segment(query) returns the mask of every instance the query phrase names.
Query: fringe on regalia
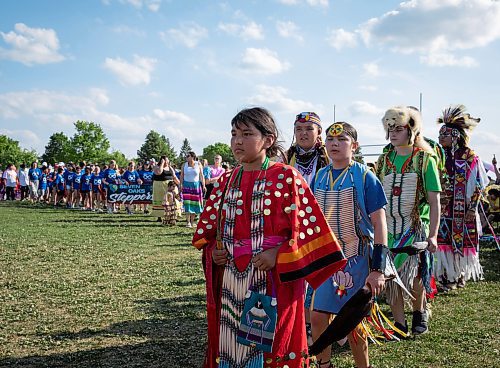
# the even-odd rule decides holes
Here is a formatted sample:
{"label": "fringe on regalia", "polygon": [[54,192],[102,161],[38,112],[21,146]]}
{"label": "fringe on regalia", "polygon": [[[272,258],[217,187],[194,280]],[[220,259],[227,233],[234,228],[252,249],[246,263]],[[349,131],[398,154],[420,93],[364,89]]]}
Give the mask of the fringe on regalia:
{"label": "fringe on regalia", "polygon": [[440,280],[446,280],[449,282],[457,282],[461,277],[466,281],[470,280],[477,281],[484,279],[482,267],[479,260],[479,255],[475,248],[469,247],[463,248],[463,255],[456,252],[450,247],[441,245],[439,250],[436,254],[436,277]]}

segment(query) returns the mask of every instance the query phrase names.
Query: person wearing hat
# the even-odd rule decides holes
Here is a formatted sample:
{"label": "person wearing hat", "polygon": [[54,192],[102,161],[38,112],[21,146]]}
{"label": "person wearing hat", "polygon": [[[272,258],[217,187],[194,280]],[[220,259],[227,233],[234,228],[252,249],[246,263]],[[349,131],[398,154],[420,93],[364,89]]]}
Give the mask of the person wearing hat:
{"label": "person wearing hat", "polygon": [[43,165],[41,169],[42,174],[41,174],[39,182],[39,200],[42,202],[49,203],[49,190],[48,186],[49,174],[49,170],[47,166]]}
{"label": "person wearing hat", "polygon": [[288,163],[299,171],[309,185],[319,169],[328,165],[329,161],[324,145],[321,139],[322,127],[320,118],[315,112],[302,112],[296,116],[294,124],[294,141],[287,152],[287,157]]}
{"label": "person wearing hat", "polygon": [[[441,188],[434,150],[424,140],[422,132],[422,120],[419,110],[410,107],[398,106],[387,110],[382,119],[383,126],[386,134],[386,139],[390,139],[391,147],[379,157],[376,166],[376,174],[383,184],[388,203],[386,207],[386,217],[388,232],[388,246],[395,255],[394,262],[405,288],[411,291],[413,312],[412,331],[414,335],[428,332],[428,318],[426,292],[432,293],[431,276],[432,254],[437,250],[437,236],[440,214],[439,196]],[[389,283],[386,288],[386,298],[391,308],[395,322],[395,326],[406,335],[408,329],[405,316],[403,288],[395,283]],[[418,255],[411,251],[420,249]]]}
{"label": "person wearing hat", "polygon": [[441,281],[446,289],[464,286],[469,279],[478,280],[483,279],[483,272],[478,255],[479,237],[482,233],[478,210],[480,203],[481,193],[488,183],[488,178],[482,162],[476,153],[468,146],[471,132],[480,122],[480,118],[473,118],[467,113],[464,104],[446,108],[438,120],[438,124],[443,124],[439,133],[439,140],[445,151],[445,164],[448,185],[443,190],[446,205],[442,209],[441,225],[438,240],[439,248],[435,273],[436,277]]}

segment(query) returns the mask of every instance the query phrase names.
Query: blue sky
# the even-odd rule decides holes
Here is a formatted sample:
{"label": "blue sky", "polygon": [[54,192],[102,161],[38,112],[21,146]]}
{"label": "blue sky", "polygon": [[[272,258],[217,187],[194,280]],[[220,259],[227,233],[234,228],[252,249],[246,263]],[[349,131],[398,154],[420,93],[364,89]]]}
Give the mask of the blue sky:
{"label": "blue sky", "polygon": [[[500,2],[491,0],[411,0],[407,1],[339,0],[288,0],[206,1],[184,0],[97,0],[75,1],[37,0],[2,0],[0,14],[0,132],[20,141],[22,146],[42,153],[51,133],[62,131],[71,137],[75,120],[94,121],[102,126],[113,147],[133,158],[151,129],[166,135],[177,150],[186,136],[197,153],[213,142],[229,143],[231,119],[241,108],[258,105],[266,107],[275,115],[286,145],[290,144],[294,118],[299,111],[317,111],[326,126],[333,122],[333,106],[336,105],[336,120],[347,121],[358,127],[361,145],[385,143],[381,120],[385,110],[396,105],[419,105],[419,94],[423,93],[424,134],[436,139],[438,128],[435,122],[444,107],[459,103],[466,105],[471,115],[482,118],[470,144],[489,162],[500,144],[500,126],[498,107],[500,100]],[[364,153],[377,153],[378,148],[365,148]]]}

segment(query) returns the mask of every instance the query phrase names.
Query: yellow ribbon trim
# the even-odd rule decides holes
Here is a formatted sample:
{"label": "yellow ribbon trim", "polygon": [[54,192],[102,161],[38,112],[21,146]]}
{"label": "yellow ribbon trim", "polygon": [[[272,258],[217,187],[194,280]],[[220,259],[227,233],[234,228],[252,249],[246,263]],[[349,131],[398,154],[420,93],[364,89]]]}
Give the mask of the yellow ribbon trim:
{"label": "yellow ribbon trim", "polygon": [[332,242],[333,238],[330,232],[329,232],[313,240],[296,250],[292,252],[283,253],[279,253],[278,258],[278,263],[284,264],[285,263],[291,263],[296,261],[306,256],[310,253],[320,248],[326,244]]}

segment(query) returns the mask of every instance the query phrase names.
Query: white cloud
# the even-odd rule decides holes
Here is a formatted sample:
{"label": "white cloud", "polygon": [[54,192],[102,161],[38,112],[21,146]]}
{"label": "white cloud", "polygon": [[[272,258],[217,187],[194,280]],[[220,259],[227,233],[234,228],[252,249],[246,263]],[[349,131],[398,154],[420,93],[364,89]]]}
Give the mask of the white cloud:
{"label": "white cloud", "polygon": [[498,147],[499,145],[500,147],[500,136],[490,131],[483,131],[481,135],[480,132],[479,126],[477,130],[475,133],[472,138],[474,141],[476,145],[481,146],[484,144],[489,144],[495,146],[493,151],[497,151]]}
{"label": "white cloud", "polygon": [[[307,3],[309,6],[316,7],[323,7],[325,8],[329,6],[329,0],[305,0],[306,5]],[[304,2],[304,1],[298,0],[278,0],[278,2],[283,4],[286,5],[297,5]]]}
{"label": "white cloud", "polygon": [[299,2],[299,0],[279,0],[277,1],[285,5],[297,5]]}
{"label": "white cloud", "polygon": [[290,69],[290,64],[285,61],[280,61],[276,52],[267,49],[247,48],[240,64],[240,68],[248,72],[267,75],[272,74],[278,74]]}
{"label": "white cloud", "polygon": [[477,62],[471,56],[457,57],[451,53],[454,52],[482,47],[500,39],[500,2],[487,0],[445,0],[441,1],[425,0],[412,0],[401,3],[397,9],[386,13],[380,17],[371,19],[359,27],[359,32],[366,44],[387,47],[396,52],[407,54],[421,54],[421,62],[434,66],[458,66],[469,67],[476,66]]}
{"label": "white cloud", "polygon": [[110,101],[106,90],[99,88],[91,88],[90,91],[90,95],[92,99],[93,100],[101,105],[108,105],[109,101]]}
{"label": "white cloud", "polygon": [[328,7],[329,5],[329,0],[306,0],[306,1],[310,6],[317,7]]}
{"label": "white cloud", "polygon": [[363,64],[363,69],[366,75],[370,77],[376,77],[380,76],[380,71],[377,63],[373,62],[369,63],[367,63]]}
{"label": "white cloud", "polygon": [[37,28],[31,28],[23,23],[18,23],[14,25],[14,30],[7,33],[1,32],[0,33],[5,43],[12,47],[9,49],[0,48],[0,59],[7,59],[17,61],[29,66],[36,64],[46,64],[59,62],[65,60],[65,57],[59,53],[59,40],[56,33],[53,29]]}
{"label": "white cloud", "polygon": [[130,85],[149,84],[151,79],[151,74],[154,69],[157,59],[145,58],[134,54],[134,61],[131,63],[119,58],[114,59],[109,57],[105,59],[104,67],[109,70],[118,77],[118,78],[123,85]]}
{"label": "white cloud", "polygon": [[420,57],[421,62],[430,66],[436,66],[440,67],[449,66],[474,67],[478,66],[477,62],[474,58],[466,56],[458,59],[455,55],[445,52],[435,52]]}
{"label": "white cloud", "polygon": [[359,87],[361,90],[370,91],[368,92],[373,92],[378,90],[378,87],[377,86],[369,85],[362,85]]}
{"label": "white cloud", "polygon": [[195,23],[191,22],[182,24],[179,29],[170,29],[165,32],[160,32],[160,35],[163,40],[169,44],[173,42],[184,45],[185,47],[192,48],[196,47],[201,40],[208,37],[208,33],[207,29]]}
{"label": "white cloud", "polygon": [[329,35],[327,37],[327,42],[333,47],[338,50],[349,47],[351,48],[357,46],[358,40],[357,42],[357,37],[356,33],[350,32],[343,29],[334,29],[329,31]]}
{"label": "white cloud", "polygon": [[179,123],[190,123],[193,121],[190,117],[183,113],[168,110],[154,109],[154,115],[160,119],[163,120],[178,124]]}
{"label": "white cloud", "polygon": [[348,108],[348,109],[352,116],[367,115],[379,115],[383,114],[385,110],[382,109],[368,102],[364,101],[354,101]]}
{"label": "white cloud", "polygon": [[76,120],[84,120],[93,121],[109,128],[137,131],[139,127],[115,114],[111,114],[99,110],[99,106],[110,102],[105,91],[98,89],[91,89],[88,95],[75,95],[59,92],[43,90],[5,93],[0,95],[0,116],[7,120],[15,120],[24,118],[28,118],[46,130],[55,129],[60,129],[73,124]]}
{"label": "white cloud", "polygon": [[112,28],[112,32],[119,34],[132,35],[142,37],[146,36],[146,32],[140,29],[131,27],[124,25],[119,25],[121,26],[116,26]]}
{"label": "white cloud", "polygon": [[2,129],[0,127],[0,135],[5,135],[19,142],[23,142],[19,145],[23,148],[31,150],[32,149],[36,149],[37,146],[40,145],[41,141],[37,134],[31,130],[25,129],[18,130]]}
{"label": "white cloud", "polygon": [[275,87],[266,85],[258,85],[256,94],[250,97],[248,101],[250,104],[266,106],[274,111],[291,114],[295,114],[300,111],[320,111],[323,109],[310,102],[291,98],[288,95],[288,91],[286,88],[278,86]]}
{"label": "white cloud", "polygon": [[147,8],[151,11],[154,12],[158,12],[160,8],[161,2],[161,0],[156,0],[158,1],[151,1],[147,4]]}
{"label": "white cloud", "polygon": [[234,36],[239,37],[245,40],[259,40],[264,38],[264,35],[262,26],[250,20],[246,25],[242,25],[234,23],[219,23],[218,28],[226,33]]}
{"label": "white cloud", "polygon": [[[160,8],[162,0],[118,0],[123,4],[127,4],[131,5],[137,9],[147,8],[148,9],[153,12],[157,12]],[[104,5],[108,5],[110,4],[110,0],[103,0]]]}
{"label": "white cloud", "polygon": [[183,130],[183,123],[194,122],[189,116],[181,112],[157,109],[148,114],[140,116],[122,116],[113,112],[103,111],[101,106],[110,101],[105,91],[97,88],[92,88],[87,95],[78,95],[55,91],[42,90],[15,92],[0,94],[0,119],[10,127],[18,125],[27,126],[29,120],[30,130],[2,129],[4,133],[19,140],[21,147],[35,148],[41,154],[49,136],[56,131],[62,131],[69,135],[74,134],[73,123],[79,120],[92,121],[100,125],[110,140],[114,149],[118,149],[123,152],[129,157],[135,156],[137,150],[143,142],[144,137],[152,129],[170,138],[173,145],[179,148],[184,137],[192,138],[207,144],[207,140],[216,141],[218,133],[214,133],[214,129],[197,129],[196,134],[192,135]]}
{"label": "white cloud", "polygon": [[300,30],[299,28],[294,22],[290,21],[277,21],[276,24],[276,28],[280,36],[286,38],[292,38],[300,42],[303,42],[303,38],[301,34],[300,35]]}

